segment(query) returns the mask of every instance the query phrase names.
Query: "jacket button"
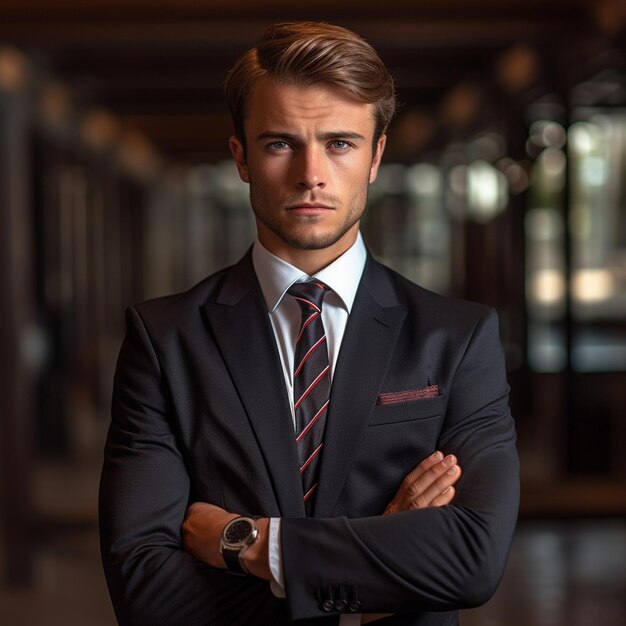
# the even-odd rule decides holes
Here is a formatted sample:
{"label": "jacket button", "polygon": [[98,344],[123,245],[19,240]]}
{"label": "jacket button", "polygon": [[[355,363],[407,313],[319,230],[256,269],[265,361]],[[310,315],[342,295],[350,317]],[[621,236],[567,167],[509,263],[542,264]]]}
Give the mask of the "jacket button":
{"label": "jacket button", "polygon": [[343,612],[348,608],[348,604],[346,600],[342,599],[338,599],[335,604],[336,611]]}
{"label": "jacket button", "polygon": [[356,600],[349,602],[349,611],[355,613],[359,612],[361,608],[361,602],[357,600]]}
{"label": "jacket button", "polygon": [[329,599],[328,599],[323,602],[322,607],[324,611],[329,612],[333,611],[335,607],[335,605],[333,601]]}

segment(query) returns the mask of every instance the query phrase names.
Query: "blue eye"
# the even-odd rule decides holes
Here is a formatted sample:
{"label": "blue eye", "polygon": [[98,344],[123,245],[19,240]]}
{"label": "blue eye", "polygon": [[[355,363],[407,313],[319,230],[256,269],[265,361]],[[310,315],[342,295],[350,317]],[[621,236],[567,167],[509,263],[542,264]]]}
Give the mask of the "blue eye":
{"label": "blue eye", "polygon": [[269,144],[269,149],[278,151],[283,150],[289,147],[288,143],[284,141],[276,141]]}
{"label": "blue eye", "polygon": [[351,144],[344,140],[335,140],[331,142],[330,146],[334,149],[341,150],[345,150],[350,147]]}

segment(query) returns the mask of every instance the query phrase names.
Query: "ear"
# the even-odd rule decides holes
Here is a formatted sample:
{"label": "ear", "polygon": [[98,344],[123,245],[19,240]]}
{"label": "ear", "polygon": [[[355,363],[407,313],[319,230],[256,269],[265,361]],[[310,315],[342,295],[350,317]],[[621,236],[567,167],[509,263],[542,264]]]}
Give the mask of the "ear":
{"label": "ear", "polygon": [[372,183],[376,180],[379,167],[385,147],[387,138],[385,134],[382,134],[378,140],[376,146],[374,153],[370,170],[369,183]]}
{"label": "ear", "polygon": [[248,169],[245,158],[245,152],[241,142],[236,136],[231,136],[229,140],[229,147],[233,158],[237,167],[240,178],[244,182],[249,183],[249,178]]}

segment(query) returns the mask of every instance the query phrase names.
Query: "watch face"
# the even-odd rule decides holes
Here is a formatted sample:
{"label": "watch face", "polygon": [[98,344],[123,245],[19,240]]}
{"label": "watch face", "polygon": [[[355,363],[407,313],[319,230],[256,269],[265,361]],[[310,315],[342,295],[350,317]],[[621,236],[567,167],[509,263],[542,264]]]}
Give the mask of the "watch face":
{"label": "watch face", "polygon": [[226,541],[230,544],[235,544],[243,542],[247,539],[252,531],[252,526],[250,522],[246,520],[237,520],[227,528],[224,534]]}

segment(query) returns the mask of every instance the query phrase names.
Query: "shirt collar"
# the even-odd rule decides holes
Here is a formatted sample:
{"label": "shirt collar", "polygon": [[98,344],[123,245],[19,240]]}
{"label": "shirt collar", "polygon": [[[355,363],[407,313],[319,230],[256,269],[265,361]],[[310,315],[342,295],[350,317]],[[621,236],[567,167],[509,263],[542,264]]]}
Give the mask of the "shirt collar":
{"label": "shirt collar", "polygon": [[322,281],[336,293],[346,310],[350,313],[366,261],[366,249],[360,232],[358,232],[356,242],[336,260],[313,276],[309,276],[301,270],[272,254],[256,239],[253,246],[252,257],[254,268],[269,312],[272,313],[280,303],[284,295],[293,283],[312,278],[316,278]]}

